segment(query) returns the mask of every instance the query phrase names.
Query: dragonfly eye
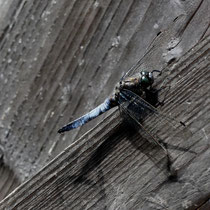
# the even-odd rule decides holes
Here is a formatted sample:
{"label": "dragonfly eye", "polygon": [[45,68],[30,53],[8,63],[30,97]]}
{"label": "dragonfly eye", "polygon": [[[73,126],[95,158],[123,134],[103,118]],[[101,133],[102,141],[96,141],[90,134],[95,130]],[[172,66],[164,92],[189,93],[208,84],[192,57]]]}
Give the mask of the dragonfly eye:
{"label": "dragonfly eye", "polygon": [[146,88],[150,86],[151,86],[154,81],[154,80],[153,76],[151,72],[142,72],[141,77],[141,83],[142,87]]}
{"label": "dragonfly eye", "polygon": [[146,76],[147,72],[143,71],[141,73],[142,76]]}
{"label": "dragonfly eye", "polygon": [[149,82],[150,84],[149,79],[147,76],[142,76],[141,78],[141,82],[142,86],[149,86]]}
{"label": "dragonfly eye", "polygon": [[154,81],[153,73],[151,72],[148,73],[148,78],[149,78],[151,85]]}

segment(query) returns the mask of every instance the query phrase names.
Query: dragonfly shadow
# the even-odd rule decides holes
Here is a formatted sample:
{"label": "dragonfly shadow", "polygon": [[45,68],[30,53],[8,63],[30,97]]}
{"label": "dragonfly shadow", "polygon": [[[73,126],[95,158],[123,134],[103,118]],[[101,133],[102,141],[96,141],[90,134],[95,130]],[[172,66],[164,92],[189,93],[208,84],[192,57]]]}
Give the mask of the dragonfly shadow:
{"label": "dragonfly shadow", "polygon": [[[139,126],[134,125],[134,123],[127,122],[127,127],[129,131],[129,135],[127,139],[135,149],[139,151],[143,154],[152,162],[153,162],[155,168],[159,169],[162,173],[164,173],[167,178],[171,179],[172,177],[172,173],[170,170],[170,165],[169,160],[164,150],[158,145],[154,144],[154,143],[150,136],[146,135],[144,131],[139,128]],[[173,179],[176,179],[176,175],[177,174],[173,173]]]}
{"label": "dragonfly shadow", "polygon": [[148,139],[143,138],[139,133],[136,128],[131,124],[124,120],[100,146],[94,151],[86,162],[81,169],[77,177],[74,177],[74,184],[81,184],[91,186],[91,188],[99,187],[100,184],[100,190],[104,189],[103,188],[103,180],[105,179],[103,173],[104,169],[102,170],[103,165],[103,161],[110,156],[115,155],[115,151],[117,150],[118,146],[123,144],[127,141],[129,141],[130,145],[137,150],[146,155],[149,159],[153,161],[156,166],[162,170],[167,171],[166,166],[162,166],[162,161],[161,163],[156,159],[154,154],[160,155],[161,152],[164,157],[164,152],[159,148],[155,145],[148,142]]}
{"label": "dragonfly shadow", "polygon": [[[123,122],[115,129],[114,130],[109,136],[94,152],[86,162],[82,168],[81,167],[80,173],[79,173],[77,178],[74,182],[75,184],[78,183],[84,183],[90,185],[91,185],[96,182],[94,181],[90,181],[93,180],[90,175],[92,171],[97,170],[99,170],[101,164],[110,154],[114,152],[117,147],[123,140],[127,134],[125,127],[127,125]],[[98,177],[100,176],[101,178],[99,179],[103,179],[102,175],[98,175]]]}
{"label": "dragonfly shadow", "polygon": [[168,179],[165,181],[178,181],[178,175],[176,170],[172,167],[173,163],[173,157],[171,157],[169,149],[170,150],[175,150],[188,153],[194,154],[196,155],[197,153],[187,148],[180,146],[171,144],[167,142],[167,143],[162,140],[159,139],[159,143],[161,143],[168,152],[169,157],[166,154],[164,150],[159,145],[155,144],[151,136],[144,132],[144,130],[140,130],[142,129],[132,121],[127,121],[126,119],[130,137],[127,138],[133,146],[134,147],[146,156],[153,162],[154,166],[161,170],[167,177]]}
{"label": "dragonfly shadow", "polygon": [[[169,159],[169,154],[167,157],[166,152],[163,148],[167,148],[179,150],[189,152],[189,150],[181,147],[179,147],[164,143],[164,141],[160,142],[163,146],[163,147],[150,142],[155,142],[151,135],[148,135],[136,122],[129,118],[129,116],[125,113],[123,117],[123,123],[119,124],[117,128],[113,129],[112,133],[108,136],[100,146],[94,151],[86,162],[81,169],[77,177],[74,181],[75,184],[82,183],[88,185],[95,185],[96,180],[102,180],[104,179],[101,168],[102,167],[102,163],[105,159],[116,151],[118,146],[125,141],[129,141],[132,146],[137,150],[141,151],[141,153],[145,154],[154,164],[158,168],[165,174],[168,176],[166,177],[176,175],[169,172],[171,162]],[[151,90],[146,91],[146,101],[147,101],[154,106],[158,106],[160,102],[158,100],[158,96],[159,90],[153,89],[149,89]],[[142,118],[141,124],[144,125],[144,121]],[[97,172],[93,174],[92,171]],[[99,174],[96,176],[97,173]]]}
{"label": "dragonfly shadow", "polygon": [[[147,112],[143,107],[138,109],[139,105],[138,107],[135,103],[129,104],[124,109],[122,106],[122,115],[128,126],[131,134],[138,133],[139,136],[132,139],[132,137],[128,138],[134,147],[139,150],[143,153],[153,162],[155,166],[163,171],[167,175],[170,180],[177,180],[177,172],[173,166],[173,159],[169,153],[168,149],[172,149],[186,152],[195,153],[187,148],[183,148],[183,147],[166,143],[156,135],[156,132],[149,132],[154,128],[150,125],[154,125],[157,129],[162,128],[157,126],[161,119],[162,118],[155,118],[156,111],[155,113]],[[154,106],[157,107],[164,104],[164,99],[161,103],[158,99],[158,95],[160,90],[154,89],[150,89],[144,92],[146,93],[145,97],[145,101]],[[129,107],[130,113],[125,109]],[[132,114],[137,114],[134,118]],[[152,117],[147,119],[147,116],[151,116]],[[145,118],[147,122],[145,123]],[[165,121],[166,122],[169,124],[169,122]]]}

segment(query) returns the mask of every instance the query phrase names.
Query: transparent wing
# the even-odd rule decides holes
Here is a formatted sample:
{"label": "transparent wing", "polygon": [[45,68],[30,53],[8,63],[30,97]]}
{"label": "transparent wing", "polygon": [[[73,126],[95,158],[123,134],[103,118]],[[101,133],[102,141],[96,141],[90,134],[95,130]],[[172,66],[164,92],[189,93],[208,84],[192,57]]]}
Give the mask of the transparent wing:
{"label": "transparent wing", "polygon": [[180,120],[180,122],[173,118],[161,112],[150,104],[144,100],[144,99],[137,95],[133,92],[126,89],[123,89],[120,93],[119,101],[120,105],[120,107],[126,114],[130,116],[131,119],[141,126],[142,131],[146,133],[149,138],[148,140],[150,140],[155,143],[158,144],[164,140],[168,137],[168,134],[178,137],[185,138],[183,139],[189,138],[190,132],[186,126]]}
{"label": "transparent wing", "polygon": [[[179,38],[182,31],[181,28],[181,22],[182,24],[185,19],[185,15],[180,15],[175,19],[171,25],[167,30],[163,31],[157,36],[155,37],[147,49],[146,52],[143,57],[138,60],[136,64],[133,65],[121,79],[122,80],[126,78],[127,77],[132,76],[144,70],[144,71],[151,71],[155,69],[161,70],[165,68],[162,61],[163,61],[163,57],[166,55],[166,51],[169,51],[176,46],[180,42]],[[170,58],[165,58],[165,60],[170,60]]]}

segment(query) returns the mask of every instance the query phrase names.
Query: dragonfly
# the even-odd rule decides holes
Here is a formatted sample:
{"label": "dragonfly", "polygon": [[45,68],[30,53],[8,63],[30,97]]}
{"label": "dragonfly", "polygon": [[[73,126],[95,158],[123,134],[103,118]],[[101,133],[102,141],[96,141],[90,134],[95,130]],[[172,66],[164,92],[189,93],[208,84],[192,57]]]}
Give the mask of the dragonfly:
{"label": "dragonfly", "polygon": [[[172,26],[169,29],[163,32],[157,37],[153,41],[142,58],[139,59],[124,75],[120,80],[115,87],[113,94],[109,97],[101,104],[91,111],[79,118],[69,123],[58,130],[58,133],[63,133],[79,127],[83,125],[111,109],[118,106],[122,112],[140,126],[144,133],[146,133],[154,143],[160,146],[164,151],[169,158],[169,154],[165,145],[162,141],[156,134],[158,127],[157,125],[162,122],[168,126],[175,128],[185,127],[184,123],[159,111],[159,110],[148,101],[148,93],[152,92],[156,73],[161,75],[161,71],[154,68],[156,63],[152,61],[158,61],[162,55],[164,51],[164,47],[176,36],[175,26]],[[144,125],[145,118],[152,118],[153,123],[153,127],[151,127],[150,123]],[[174,25],[178,21],[174,20]]]}
{"label": "dragonfly", "polygon": [[[148,112],[159,114],[159,111],[145,100],[146,98],[146,94],[152,87],[153,82],[154,84],[154,78],[153,73],[156,72],[160,73],[160,71],[158,70],[153,70],[152,72],[142,71],[137,76],[125,78],[123,77],[120,82],[116,85],[115,90],[113,95],[112,95],[108,98],[100,105],[88,113],[77,119],[64,126],[60,129],[59,128],[58,133],[63,133],[79,127],[83,125],[109,110],[117,106],[119,106],[124,110],[128,109],[129,105],[128,107],[127,102],[131,105],[134,101],[136,107],[142,107],[143,111],[138,115],[141,116],[147,115],[150,113]],[[136,120],[139,121],[140,119]]]}
{"label": "dragonfly", "polygon": [[[154,82],[154,73],[156,72],[161,74],[161,70],[155,70],[153,69],[157,62],[163,54],[163,47],[172,40],[175,36],[175,30],[174,32],[175,24],[179,19],[179,23],[182,16],[181,14],[179,17],[174,20],[174,25],[167,30],[162,32],[159,36],[154,38],[153,42],[150,45],[143,57],[138,60],[124,75],[120,80],[116,86],[113,95],[109,97],[100,105],[88,113],[81,117],[69,123],[58,130],[58,133],[63,133],[79,127],[83,125],[116,106],[120,106],[124,110],[126,109],[124,104],[126,104],[125,101],[132,101],[135,99],[136,106],[143,107],[146,113],[146,109],[151,113],[155,113],[161,117],[168,118],[164,115],[160,114],[158,110],[148,103],[145,95],[151,90]],[[171,121],[175,121],[174,119],[170,119]],[[151,68],[151,71],[146,70]]]}

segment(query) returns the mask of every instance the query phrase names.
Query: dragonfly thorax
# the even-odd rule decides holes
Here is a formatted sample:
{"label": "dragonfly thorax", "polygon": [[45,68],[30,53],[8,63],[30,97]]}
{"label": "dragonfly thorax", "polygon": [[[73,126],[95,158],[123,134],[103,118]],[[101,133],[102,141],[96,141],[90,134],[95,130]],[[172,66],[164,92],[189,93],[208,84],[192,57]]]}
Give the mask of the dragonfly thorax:
{"label": "dragonfly thorax", "polygon": [[142,97],[146,89],[148,89],[152,85],[154,81],[153,72],[152,72],[143,71],[139,73],[139,74],[132,77],[128,77],[121,81],[116,85],[115,90],[114,96],[115,100],[117,100],[119,96],[120,91],[124,89],[127,89],[132,91]]}
{"label": "dragonfly thorax", "polygon": [[119,89],[128,88],[126,89],[138,88],[145,89],[151,86],[153,83],[154,82],[153,71],[151,72],[143,71],[136,75],[135,75],[132,77],[125,78],[125,79],[119,82],[118,87]]}

